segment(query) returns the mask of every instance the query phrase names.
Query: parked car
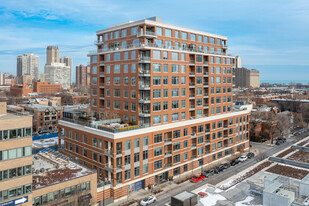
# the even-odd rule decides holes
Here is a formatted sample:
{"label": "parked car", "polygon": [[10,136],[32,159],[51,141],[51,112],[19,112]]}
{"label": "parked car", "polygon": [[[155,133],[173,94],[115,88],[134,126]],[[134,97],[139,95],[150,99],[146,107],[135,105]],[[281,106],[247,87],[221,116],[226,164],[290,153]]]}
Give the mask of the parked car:
{"label": "parked car", "polygon": [[256,155],[254,153],[250,152],[247,154],[248,159],[249,158],[250,159],[254,157]]}
{"label": "parked car", "polygon": [[275,143],[276,145],[280,145],[280,144],[284,143],[284,141],[280,139],[277,139]]}
{"label": "parked car", "polygon": [[239,159],[234,159],[236,160],[231,161],[231,166],[234,166],[240,162]]}
{"label": "parked car", "polygon": [[149,196],[144,198],[140,203],[141,206],[145,206],[155,202],[156,200],[156,196],[152,195]]}
{"label": "parked car", "polygon": [[219,172],[223,171],[225,168],[225,166],[224,165],[220,165],[219,167],[218,165]]}
{"label": "parked car", "polygon": [[215,172],[213,169],[206,171],[201,174],[204,175],[206,177],[208,177],[215,174]]}
{"label": "parked car", "polygon": [[230,167],[231,165],[232,164],[228,162],[224,164],[224,168],[226,169]]}
{"label": "parked car", "polygon": [[286,141],[286,138],[278,138],[278,140],[279,140],[283,143],[287,142]]}
{"label": "parked car", "polygon": [[205,176],[201,174],[202,175],[196,175],[192,177],[191,182],[198,182],[206,178]]}
{"label": "parked car", "polygon": [[266,138],[263,136],[260,138],[262,142],[266,142],[267,140],[267,138]]}
{"label": "parked car", "polygon": [[242,162],[246,161],[248,159],[247,155],[243,155],[239,157],[239,161]]}

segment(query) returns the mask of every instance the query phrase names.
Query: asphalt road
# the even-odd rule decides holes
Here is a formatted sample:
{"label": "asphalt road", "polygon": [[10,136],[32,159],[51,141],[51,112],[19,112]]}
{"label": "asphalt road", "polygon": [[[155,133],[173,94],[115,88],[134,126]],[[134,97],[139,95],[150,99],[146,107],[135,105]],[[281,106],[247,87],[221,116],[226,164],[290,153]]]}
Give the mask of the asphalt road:
{"label": "asphalt road", "polygon": [[[157,201],[153,204],[151,205],[156,206],[162,206],[166,203],[170,202],[171,198],[171,196],[173,196],[183,191],[191,191],[207,183],[213,185],[215,185],[248,168],[252,166],[257,163],[257,162],[256,158],[253,158],[246,161],[230,167],[221,172],[210,177],[203,181],[196,183],[187,182],[189,183],[185,185],[184,186],[183,184],[181,188],[177,188],[170,191],[157,196]],[[305,133],[300,136],[298,136],[296,140],[296,138],[292,138],[285,143],[280,145],[268,146],[268,148],[263,151],[265,159],[279,152],[288,147],[289,147],[295,143],[303,137],[307,136],[308,134],[309,133]]]}

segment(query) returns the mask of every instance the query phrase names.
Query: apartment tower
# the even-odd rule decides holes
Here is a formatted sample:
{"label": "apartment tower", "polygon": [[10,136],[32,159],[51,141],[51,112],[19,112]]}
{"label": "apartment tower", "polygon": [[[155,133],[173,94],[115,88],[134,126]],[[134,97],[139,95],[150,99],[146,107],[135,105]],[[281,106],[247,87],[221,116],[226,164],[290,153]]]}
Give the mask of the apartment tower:
{"label": "apartment tower", "polygon": [[104,198],[111,198],[115,201],[128,195],[129,191],[142,189],[150,185],[159,184],[167,180],[169,176],[177,176],[191,172],[229,158],[233,154],[237,154],[249,148],[248,130],[249,111],[239,111],[233,110],[233,79],[234,57],[227,53],[227,37],[163,23],[162,18],[154,17],[138,21],[118,24],[96,32],[96,50],[90,52],[91,80],[91,105],[92,115],[96,120],[85,120],[81,121],[66,119],[59,121],[59,127],[66,146],[61,151],[70,156],[78,162],[98,171],[98,178],[110,184],[105,191]]}
{"label": "apartment tower", "polygon": [[46,50],[46,65],[51,65],[52,62],[59,63],[60,63],[59,53],[59,49],[58,46],[48,46]]}
{"label": "apartment tower", "polygon": [[238,66],[235,70],[235,76],[236,74],[235,81],[236,87],[247,88],[259,88],[260,86],[260,76],[259,71],[254,69],[249,69],[244,67],[238,68]]}
{"label": "apartment tower", "polygon": [[23,84],[22,83],[22,76],[25,75],[31,75],[32,77],[33,78],[37,80],[39,79],[39,56],[34,55],[33,53],[28,53],[30,54],[24,54],[17,57],[17,77],[19,78],[20,82],[17,83]]}
{"label": "apartment tower", "polygon": [[60,58],[60,63],[64,63],[66,65],[64,66],[69,66],[70,68],[70,80],[69,80],[72,84],[72,58],[71,58],[67,56],[64,56]]}
{"label": "apartment tower", "polygon": [[81,87],[86,87],[90,86],[90,66],[78,65],[80,66],[76,66],[76,86],[80,88]]}

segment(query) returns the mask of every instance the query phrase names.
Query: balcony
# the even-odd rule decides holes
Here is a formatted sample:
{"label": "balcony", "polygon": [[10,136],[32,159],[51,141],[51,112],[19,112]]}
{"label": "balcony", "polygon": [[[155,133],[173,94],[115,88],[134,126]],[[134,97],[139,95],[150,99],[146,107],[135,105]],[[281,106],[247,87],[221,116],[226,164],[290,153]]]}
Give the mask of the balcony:
{"label": "balcony", "polygon": [[139,90],[150,90],[150,85],[148,84],[143,84],[139,85]]}
{"label": "balcony", "polygon": [[203,87],[208,87],[208,82],[207,82],[203,84]]}
{"label": "balcony", "polygon": [[189,88],[195,88],[195,83],[191,82],[189,84]]}
{"label": "balcony", "polygon": [[155,33],[151,31],[148,31],[144,32],[139,32],[137,35],[137,37],[141,37],[156,38],[157,37],[156,33]]}
{"label": "balcony", "polygon": [[104,88],[104,83],[100,83],[99,86],[99,88]]}
{"label": "balcony", "polygon": [[196,159],[196,155],[192,155],[191,158],[191,160]]}
{"label": "balcony", "polygon": [[189,110],[190,111],[196,110],[195,109],[195,105],[190,105]]}
{"label": "balcony", "polygon": [[228,46],[226,45],[222,45],[223,50],[224,49],[228,49]]}
{"label": "balcony", "polygon": [[203,96],[203,98],[208,98],[208,96],[209,98],[208,93],[205,93]]}
{"label": "balcony", "polygon": [[122,154],[122,150],[120,149],[116,151],[116,155],[119,156],[123,155]]}
{"label": "balcony", "polygon": [[195,94],[190,94],[189,97],[189,99],[195,99]]}
{"label": "balcony", "polygon": [[195,49],[189,48],[180,47],[170,46],[161,45],[150,43],[141,43],[139,44],[134,44],[128,45],[124,47],[118,46],[120,47],[113,47],[102,49],[98,49],[89,51],[88,55],[98,54],[105,53],[109,53],[114,51],[118,51],[132,49],[143,49],[148,50],[152,48],[158,48],[171,50],[178,51],[185,51],[194,54],[213,54],[223,56],[233,56],[229,54],[227,54],[224,52],[205,51],[199,51]]}
{"label": "balcony", "polygon": [[228,125],[224,125],[224,130],[227,130],[228,129]]}
{"label": "balcony", "polygon": [[209,62],[208,61],[204,61],[203,64],[203,66],[209,66]]}
{"label": "balcony", "polygon": [[113,168],[114,170],[113,165],[109,164],[105,164],[104,166],[104,170],[108,171],[109,172],[113,173]]}
{"label": "balcony", "polygon": [[105,149],[104,151],[104,155],[111,157],[113,157],[113,151],[109,149]]}
{"label": "balcony", "polygon": [[165,154],[165,158],[173,156],[172,155],[172,151],[170,150],[166,151],[165,150],[164,156]]}
{"label": "balcony", "polygon": [[190,72],[189,75],[189,77],[195,77],[195,72]]}
{"label": "balcony", "polygon": [[100,66],[104,66],[105,64],[105,62],[104,61],[100,61]]}
{"label": "balcony", "polygon": [[100,74],[100,77],[104,77],[104,72],[100,72],[99,76]]}
{"label": "balcony", "polygon": [[208,77],[209,75],[209,73],[208,72],[204,72],[203,75],[204,77]]}
{"label": "balcony", "polygon": [[204,109],[208,109],[209,105],[208,104],[204,104],[203,107]]}
{"label": "balcony", "polygon": [[151,101],[150,97],[143,97],[139,99],[138,102],[142,104],[150,104],[151,102]]}
{"label": "balcony", "polygon": [[95,43],[93,44],[100,45],[98,44],[103,44],[104,43],[103,40],[98,40],[93,42]]}
{"label": "balcony", "polygon": [[189,65],[191,66],[195,66],[195,60],[190,60]]}
{"label": "balcony", "polygon": [[228,135],[224,135],[224,139],[228,139]]}
{"label": "balcony", "polygon": [[139,58],[139,63],[150,63],[151,59],[150,57],[146,57],[144,56]]}
{"label": "balcony", "polygon": [[192,133],[191,136],[191,138],[196,138],[197,137],[196,133]]}
{"label": "balcony", "polygon": [[139,116],[144,117],[150,117],[150,110],[142,110],[139,112]]}
{"label": "balcony", "polygon": [[167,145],[172,144],[172,139],[170,138],[168,138],[164,140],[164,145]]}
{"label": "balcony", "polygon": [[169,168],[173,165],[170,163],[164,165],[164,169]]}
{"label": "balcony", "polygon": [[191,149],[196,149],[196,143],[192,143],[191,145]]}
{"label": "balcony", "polygon": [[148,77],[150,77],[151,73],[150,74],[150,70],[140,70],[139,72],[139,76]]}
{"label": "balcony", "polygon": [[99,98],[100,100],[104,100],[104,94],[101,94]]}
{"label": "balcony", "polygon": [[99,108],[99,109],[104,110],[104,105],[100,105]]}
{"label": "balcony", "polygon": [[210,129],[205,129],[205,134],[210,134]]}

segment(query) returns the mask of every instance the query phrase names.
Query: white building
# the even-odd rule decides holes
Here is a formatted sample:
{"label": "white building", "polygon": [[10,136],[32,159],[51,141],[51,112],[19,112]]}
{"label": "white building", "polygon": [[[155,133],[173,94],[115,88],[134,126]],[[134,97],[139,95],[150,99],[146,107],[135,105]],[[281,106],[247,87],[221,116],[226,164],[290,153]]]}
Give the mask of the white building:
{"label": "white building", "polygon": [[5,79],[5,75],[0,73],[0,85],[4,85]]}
{"label": "white building", "polygon": [[31,75],[34,79],[38,80],[39,78],[39,56],[37,56],[32,53],[27,53],[29,54],[24,54],[20,56],[17,57],[17,77],[21,77],[23,75]]}
{"label": "white building", "polygon": [[67,56],[64,56],[60,58],[60,63],[64,63],[65,65],[70,67],[70,82],[72,82],[72,58],[71,58]]}
{"label": "white building", "polygon": [[70,89],[71,82],[70,79],[70,67],[65,65],[64,63],[51,63],[51,65],[45,65],[44,73],[45,73],[47,82],[51,82],[51,84],[62,84],[64,90],[65,89]]}

